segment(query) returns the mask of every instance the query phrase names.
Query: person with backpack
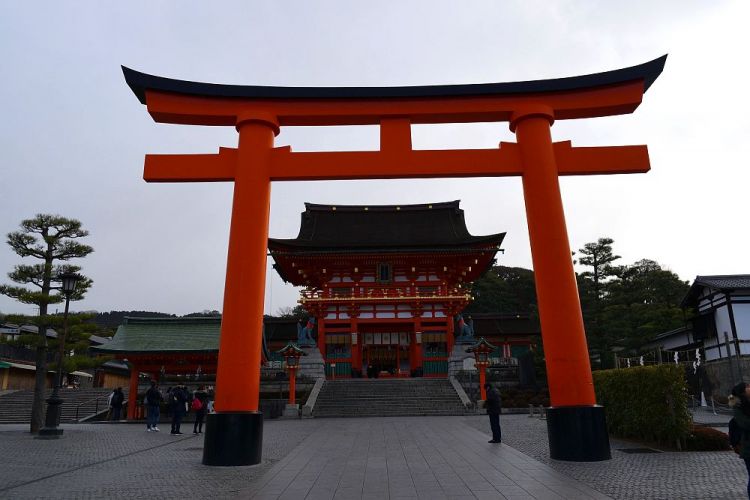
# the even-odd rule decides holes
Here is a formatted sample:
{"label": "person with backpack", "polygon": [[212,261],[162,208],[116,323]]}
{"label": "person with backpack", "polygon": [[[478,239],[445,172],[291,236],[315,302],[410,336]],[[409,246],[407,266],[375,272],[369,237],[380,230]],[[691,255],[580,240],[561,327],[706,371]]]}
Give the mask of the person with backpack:
{"label": "person with backpack", "polygon": [[205,416],[208,410],[208,394],[205,390],[204,386],[201,385],[195,393],[191,404],[191,408],[195,413],[195,420],[193,434],[201,434]]}
{"label": "person with backpack", "polygon": [[181,422],[186,412],[187,396],[186,392],[182,386],[177,386],[170,392],[170,404],[172,417],[171,432],[172,435],[178,435],[183,433],[180,430]]}
{"label": "person with backpack", "polygon": [[[729,405],[733,407],[733,417],[730,423],[730,441],[739,441],[739,447],[736,443],[733,446],[735,450],[744,461],[748,472],[748,483],[747,490],[750,499],[750,385],[742,382],[734,386],[729,397]],[[738,435],[737,428],[739,428],[739,437]]]}

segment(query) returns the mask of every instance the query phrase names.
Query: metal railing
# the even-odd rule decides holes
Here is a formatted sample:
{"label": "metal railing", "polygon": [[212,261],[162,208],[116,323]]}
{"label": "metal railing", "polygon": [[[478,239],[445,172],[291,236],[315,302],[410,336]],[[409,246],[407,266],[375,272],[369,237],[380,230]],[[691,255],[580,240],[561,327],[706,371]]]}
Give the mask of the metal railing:
{"label": "metal railing", "polygon": [[[107,408],[107,401],[109,395],[105,396],[98,396],[94,398],[89,399],[77,404],[75,414],[75,421],[78,422],[80,421],[79,414],[82,406],[87,405],[93,401],[95,404],[94,416],[99,413],[99,404],[101,400],[103,403],[103,408]],[[125,405],[126,401],[124,401],[123,406]]]}

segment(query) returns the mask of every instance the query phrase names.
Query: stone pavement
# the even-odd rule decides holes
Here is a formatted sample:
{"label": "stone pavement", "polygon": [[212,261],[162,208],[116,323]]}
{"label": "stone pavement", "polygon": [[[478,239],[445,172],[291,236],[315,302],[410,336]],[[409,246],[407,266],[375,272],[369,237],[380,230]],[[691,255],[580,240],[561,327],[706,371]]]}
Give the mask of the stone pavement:
{"label": "stone pavement", "polygon": [[327,419],[322,427],[243,494],[256,500],[285,499],[367,499],[428,498],[432,500],[447,499],[604,499],[609,498],[586,485],[570,478],[506,445],[488,444],[486,435],[462,424],[461,419],[441,417],[404,417],[394,418]]}
{"label": "stone pavement", "polygon": [[576,463],[552,461],[548,457],[545,421],[523,415],[502,415],[504,445],[489,445],[487,417],[414,417],[353,419],[267,420],[264,427],[264,462],[256,466],[226,468],[201,466],[202,438],[187,434],[178,437],[163,433],[146,433],[142,425],[65,425],[65,437],[58,441],[40,441],[27,434],[25,425],[0,425],[0,498],[236,498],[378,499],[399,498],[504,498],[525,499],[646,498],[663,499],[743,498],[747,476],[742,462],[731,452],[628,454],[617,450],[638,445],[613,440],[613,460],[599,463]]}

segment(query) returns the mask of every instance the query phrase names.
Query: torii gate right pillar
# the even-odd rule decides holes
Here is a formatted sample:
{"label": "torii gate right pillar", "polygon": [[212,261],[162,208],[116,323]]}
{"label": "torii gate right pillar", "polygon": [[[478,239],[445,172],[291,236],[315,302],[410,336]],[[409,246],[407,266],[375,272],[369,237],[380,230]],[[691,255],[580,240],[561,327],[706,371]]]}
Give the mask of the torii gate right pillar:
{"label": "torii gate right pillar", "polygon": [[511,121],[511,129],[515,131],[524,169],[522,178],[540,318],[547,369],[551,406],[547,411],[550,456],[554,459],[576,461],[597,461],[611,458],[604,408],[596,403],[584,326],[566,226],[550,127],[554,119],[551,111],[542,108],[515,113]]}

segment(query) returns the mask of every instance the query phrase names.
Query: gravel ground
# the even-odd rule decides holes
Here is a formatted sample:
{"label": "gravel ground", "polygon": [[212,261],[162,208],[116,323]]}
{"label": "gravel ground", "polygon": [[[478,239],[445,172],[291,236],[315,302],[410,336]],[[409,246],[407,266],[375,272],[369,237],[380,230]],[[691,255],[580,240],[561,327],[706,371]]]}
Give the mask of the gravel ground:
{"label": "gravel ground", "polygon": [[[552,467],[557,471],[585,483],[591,487],[616,499],[746,499],[747,473],[743,462],[732,452],[671,452],[640,454],[630,454],[619,450],[629,448],[642,448],[640,444],[615,439],[611,440],[612,460],[592,463],[566,462],[550,459],[547,438],[546,421],[526,415],[501,415],[501,423],[504,443]],[[486,416],[463,417],[466,424],[489,434],[489,423]]]}

